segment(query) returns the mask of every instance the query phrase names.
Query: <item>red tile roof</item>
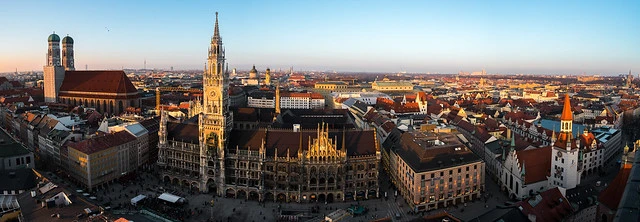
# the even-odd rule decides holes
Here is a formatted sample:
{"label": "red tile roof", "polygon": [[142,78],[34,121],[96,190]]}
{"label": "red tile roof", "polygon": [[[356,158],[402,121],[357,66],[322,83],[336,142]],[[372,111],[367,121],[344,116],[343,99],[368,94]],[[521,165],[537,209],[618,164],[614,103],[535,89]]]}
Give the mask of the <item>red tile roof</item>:
{"label": "red tile roof", "polygon": [[91,92],[116,93],[133,93],[138,91],[123,71],[66,71],[64,79],[59,91]]}
{"label": "red tile roof", "polygon": [[317,93],[299,93],[292,92],[288,93],[284,93],[280,96],[283,97],[296,97],[303,98],[320,99],[324,99],[324,98],[321,94]]}
{"label": "red tile roof", "polygon": [[574,149],[578,148],[576,143],[576,139],[573,138],[571,133],[562,133],[562,132],[558,134],[558,137],[554,145],[556,147],[564,149],[568,149],[567,146],[569,142],[570,147],[568,148],[570,149]]}
{"label": "red tile roof", "polygon": [[[308,143],[317,137],[317,132],[313,130],[304,130],[301,132],[293,132],[293,130],[283,130],[279,129],[273,130],[257,129],[259,130],[233,130],[229,139],[229,149],[236,149],[234,148],[257,150],[261,147],[263,141],[265,142],[266,156],[274,156],[277,152],[277,156],[281,157],[286,156],[288,151],[290,156],[297,156],[298,148],[308,149]],[[377,150],[375,143],[376,139],[372,130],[345,130],[344,136],[347,138],[344,143],[348,156],[370,155],[374,155]],[[332,139],[337,139],[337,148],[341,150],[342,146],[343,135],[342,130],[331,130],[328,137]]]}
{"label": "red tile roof", "polygon": [[595,140],[595,136],[591,133],[590,132],[585,134],[584,133],[579,136],[580,140],[580,145],[583,147],[590,147]]}
{"label": "red tile roof", "polygon": [[538,196],[529,198],[519,202],[516,204],[522,207],[522,213],[527,216],[530,215],[535,215],[537,222],[543,222],[562,221],[568,216],[572,213],[572,207],[567,199],[563,195],[558,188],[554,188],[540,193]]}
{"label": "red tile roof", "polygon": [[79,142],[69,144],[69,147],[73,148],[86,154],[90,154],[108,149],[109,148],[121,145],[127,143],[136,139],[135,137],[126,131],[121,131],[115,133],[98,135],[88,139],[83,140]]}
{"label": "red tile roof", "polygon": [[519,151],[517,153],[518,160],[520,164],[524,164],[525,172],[525,179],[524,183],[529,184],[541,181],[546,180],[551,168],[551,153],[552,149],[550,145],[546,147]]}
{"label": "red tile roof", "polygon": [[618,208],[621,199],[624,191],[632,168],[632,164],[624,164],[616,176],[606,189],[602,191],[598,199],[598,201],[606,206],[610,209],[614,210]]}

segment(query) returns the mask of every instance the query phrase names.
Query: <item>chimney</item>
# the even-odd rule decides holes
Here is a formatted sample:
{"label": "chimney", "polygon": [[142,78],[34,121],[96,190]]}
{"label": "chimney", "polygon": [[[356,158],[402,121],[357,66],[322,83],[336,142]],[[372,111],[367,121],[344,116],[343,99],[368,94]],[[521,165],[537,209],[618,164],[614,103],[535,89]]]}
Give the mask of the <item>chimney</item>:
{"label": "chimney", "polygon": [[293,132],[300,132],[301,128],[301,125],[299,124],[293,124]]}

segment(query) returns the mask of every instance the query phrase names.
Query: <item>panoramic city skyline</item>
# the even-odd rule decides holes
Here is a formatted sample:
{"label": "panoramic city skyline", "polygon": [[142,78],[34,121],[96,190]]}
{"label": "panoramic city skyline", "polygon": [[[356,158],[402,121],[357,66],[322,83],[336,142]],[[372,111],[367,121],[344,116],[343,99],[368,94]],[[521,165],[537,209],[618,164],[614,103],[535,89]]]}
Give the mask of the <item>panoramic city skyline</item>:
{"label": "panoramic city skyline", "polygon": [[593,3],[578,2],[510,3],[465,2],[453,3],[429,2],[405,2],[401,3],[369,2],[365,5],[357,2],[311,2],[239,3],[223,2],[214,6],[208,6],[207,2],[190,2],[178,4],[173,2],[144,3],[106,2],[96,4],[72,1],[62,5],[49,2],[4,2],[0,8],[0,27],[8,31],[0,45],[4,52],[0,57],[0,72],[39,70],[45,65],[46,37],[54,31],[63,38],[68,34],[75,39],[76,65],[78,69],[104,69],[143,68],[146,60],[146,68],[169,69],[202,69],[206,58],[206,51],[200,46],[210,41],[215,11],[220,11],[221,32],[224,38],[229,67],[248,71],[253,63],[261,70],[267,67],[274,69],[293,67],[297,70],[334,70],[338,71],[448,73],[486,69],[488,73],[593,74],[614,75],[640,69],[639,41],[633,39],[638,36],[639,18],[633,12],[640,6],[638,2]]}

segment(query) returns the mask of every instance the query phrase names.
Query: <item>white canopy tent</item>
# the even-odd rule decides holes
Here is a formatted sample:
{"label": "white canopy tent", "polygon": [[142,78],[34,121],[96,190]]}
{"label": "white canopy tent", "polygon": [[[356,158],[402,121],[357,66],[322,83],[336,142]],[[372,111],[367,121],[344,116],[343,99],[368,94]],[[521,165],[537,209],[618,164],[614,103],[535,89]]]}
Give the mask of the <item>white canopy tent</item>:
{"label": "white canopy tent", "polygon": [[183,203],[185,199],[179,196],[174,195],[169,193],[162,193],[158,198],[165,201],[172,203]]}
{"label": "white canopy tent", "polygon": [[138,202],[146,198],[146,196],[141,194],[142,195],[139,195],[131,199],[131,204],[134,206],[136,206]]}

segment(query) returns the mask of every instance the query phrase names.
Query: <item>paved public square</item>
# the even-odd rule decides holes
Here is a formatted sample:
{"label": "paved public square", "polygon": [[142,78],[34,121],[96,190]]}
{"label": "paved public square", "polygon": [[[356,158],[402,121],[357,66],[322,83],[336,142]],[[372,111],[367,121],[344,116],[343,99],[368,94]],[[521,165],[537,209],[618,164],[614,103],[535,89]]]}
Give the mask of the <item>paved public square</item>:
{"label": "paved public square", "polygon": [[[311,217],[303,221],[321,221],[328,214],[338,209],[346,209],[353,205],[359,205],[367,208],[368,212],[361,216],[347,216],[343,221],[367,221],[386,217],[390,217],[395,221],[407,221],[420,216],[436,213],[444,210],[464,220],[472,219],[487,212],[506,201],[506,196],[500,193],[497,185],[491,180],[486,180],[486,190],[492,197],[486,201],[480,200],[469,202],[464,205],[451,206],[444,209],[416,214],[412,213],[401,196],[394,197],[395,191],[385,173],[380,173],[380,191],[381,197],[367,200],[327,203],[286,203],[268,202],[262,203],[237,199],[219,197],[208,194],[202,194],[182,186],[167,184],[161,181],[155,172],[139,171],[136,177],[127,182],[110,184],[101,189],[90,192],[92,196],[96,196],[95,200],[87,199],[99,206],[110,206],[112,214],[116,217],[121,216],[134,221],[157,221],[152,218],[141,214],[131,204],[130,199],[140,194],[155,198],[165,191],[185,198],[189,202],[184,206],[192,215],[185,215],[185,221],[275,221],[280,209],[303,210],[309,211],[313,208],[317,209],[317,213],[310,213]],[[54,182],[65,186],[70,190],[82,189],[73,183],[67,182],[59,177],[53,177]],[[383,198],[386,191],[388,198]],[[395,218],[398,213],[401,219]],[[210,205],[212,199],[215,205]]]}
{"label": "paved public square", "polygon": [[[485,180],[485,191],[482,199],[437,210],[415,214],[411,212],[403,198],[394,196],[395,191],[386,174],[381,171],[380,178],[380,193],[381,197],[367,200],[327,203],[286,203],[249,201],[238,199],[218,197],[210,194],[204,194],[191,190],[186,187],[162,183],[155,171],[139,171],[136,176],[127,182],[109,184],[104,188],[89,193],[97,198],[87,200],[99,206],[111,206],[111,212],[116,218],[121,216],[134,221],[157,221],[148,216],[140,214],[130,202],[132,198],[140,194],[155,198],[165,191],[185,198],[188,202],[184,207],[191,215],[185,215],[185,221],[275,221],[280,209],[300,210],[310,212],[312,208],[318,211],[314,213],[310,213],[310,217],[301,221],[321,221],[328,214],[338,209],[345,209],[353,205],[361,205],[369,210],[364,215],[355,217],[351,216],[346,217],[343,221],[367,221],[386,217],[390,217],[395,221],[407,221],[420,216],[436,213],[445,210],[451,214],[465,221],[471,220],[490,211],[498,206],[503,206],[506,201],[510,201],[504,193],[500,191],[499,186],[488,174]],[[605,176],[589,175],[583,179],[583,183],[591,184],[601,180],[603,185],[615,177],[618,166],[615,162],[607,165]],[[54,182],[66,187],[71,191],[82,189],[58,176],[51,176]],[[398,213],[401,219],[395,218]],[[212,199],[215,205],[210,205]],[[386,191],[387,198],[383,197]]]}

